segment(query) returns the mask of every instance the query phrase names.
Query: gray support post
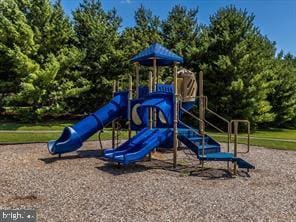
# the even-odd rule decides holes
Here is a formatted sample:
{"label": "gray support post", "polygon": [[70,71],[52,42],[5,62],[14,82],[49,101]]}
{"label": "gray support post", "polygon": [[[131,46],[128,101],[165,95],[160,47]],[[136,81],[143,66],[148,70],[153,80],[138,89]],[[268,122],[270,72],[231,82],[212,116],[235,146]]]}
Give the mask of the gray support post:
{"label": "gray support post", "polygon": [[[149,93],[151,93],[153,89],[153,78],[152,73],[153,72],[149,71],[149,84],[148,89],[149,87]],[[152,119],[152,110],[153,109],[149,108],[149,129],[152,129],[153,120]],[[151,152],[149,153],[149,157],[148,157],[151,162],[152,157]]]}
{"label": "gray support post", "polygon": [[[153,92],[157,91],[156,90],[157,78],[157,62],[156,58],[153,58]],[[156,127],[157,121],[157,111],[154,107],[153,112],[153,127]]]}
{"label": "gray support post", "polygon": [[[116,120],[113,120],[112,123],[112,147],[114,150],[115,146],[115,124]],[[114,98],[114,96],[116,92],[116,81],[113,81],[113,86],[112,95]]]}
{"label": "gray support post", "polygon": [[203,73],[201,70],[199,73],[199,120],[200,118],[199,130],[201,134],[204,134],[204,103],[203,86]]}
{"label": "gray support post", "polygon": [[139,64],[137,61],[135,64],[136,79],[136,98],[139,98]]}
{"label": "gray support post", "polygon": [[[149,89],[149,93],[153,92],[152,91],[152,86],[153,88],[152,83],[153,85],[152,81],[153,82],[152,78],[153,80],[152,73],[150,70],[149,75],[149,87],[148,85]],[[149,108],[149,128],[152,129],[152,110],[153,109]]]}
{"label": "gray support post", "polygon": [[[199,73],[199,120],[200,118],[199,125],[199,131],[202,136],[202,156],[204,156],[204,152],[205,140],[204,136],[205,136],[204,122],[204,118],[205,108],[203,90],[203,73],[201,70]],[[204,167],[204,162],[202,159],[201,163],[202,165],[202,170]]]}
{"label": "gray support post", "polygon": [[[237,151],[238,135],[238,121],[234,121],[234,157],[237,157]],[[234,165],[234,167],[233,172],[235,176],[237,173],[237,163],[235,160]]]}
{"label": "gray support post", "polygon": [[120,80],[118,78],[117,82],[116,86],[117,84],[117,91],[121,90],[120,89]]}
{"label": "gray support post", "polygon": [[177,65],[178,64],[174,63],[174,98],[175,102],[174,107],[174,121],[173,130],[174,128],[173,135],[173,167],[176,168],[177,164],[177,150],[178,142],[177,135],[178,131],[177,127],[178,123],[178,91],[177,69]]}
{"label": "gray support post", "polygon": [[129,91],[128,106],[128,127],[129,131],[128,136],[129,140],[131,137],[131,123],[132,125],[131,120],[131,100],[133,99],[132,90],[132,84],[133,82],[131,74],[129,77]]}

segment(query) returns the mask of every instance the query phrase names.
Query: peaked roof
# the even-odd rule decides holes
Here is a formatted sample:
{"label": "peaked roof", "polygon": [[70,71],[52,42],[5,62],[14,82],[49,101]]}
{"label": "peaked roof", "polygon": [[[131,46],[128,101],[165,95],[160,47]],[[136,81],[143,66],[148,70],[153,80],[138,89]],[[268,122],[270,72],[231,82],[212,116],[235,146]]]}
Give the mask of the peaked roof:
{"label": "peaked roof", "polygon": [[154,43],[147,48],[142,51],[131,59],[132,62],[138,62],[142,65],[149,66],[153,66],[153,58],[157,58],[157,66],[168,66],[173,64],[174,62],[183,63],[183,58],[172,52],[160,44],[158,43]]}

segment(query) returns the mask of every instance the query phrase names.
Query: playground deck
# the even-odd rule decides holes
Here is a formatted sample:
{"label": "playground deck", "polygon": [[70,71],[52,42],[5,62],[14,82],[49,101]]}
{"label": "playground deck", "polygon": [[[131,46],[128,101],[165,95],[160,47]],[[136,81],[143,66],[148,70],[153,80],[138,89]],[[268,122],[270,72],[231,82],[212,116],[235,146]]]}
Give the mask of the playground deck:
{"label": "playground deck", "polygon": [[179,166],[173,171],[171,161],[172,155],[164,153],[157,155],[159,160],[153,160],[149,162],[140,162],[135,165],[120,168],[99,159],[96,152],[97,142],[87,142],[79,153],[80,158],[74,153],[65,154],[62,159],[49,155],[46,149],[46,144],[33,144],[0,146],[1,165],[0,170],[0,208],[37,208],[38,221],[296,221],[296,152],[266,149],[262,148],[252,148],[252,152],[242,156],[256,165],[256,169],[252,171],[251,177],[241,171],[236,179],[232,179],[224,170],[217,170],[212,168],[220,168],[225,169],[226,163],[208,162],[205,166],[211,168],[202,173],[195,167],[198,163],[195,157],[186,156],[183,150],[178,152],[179,163],[188,167]]}

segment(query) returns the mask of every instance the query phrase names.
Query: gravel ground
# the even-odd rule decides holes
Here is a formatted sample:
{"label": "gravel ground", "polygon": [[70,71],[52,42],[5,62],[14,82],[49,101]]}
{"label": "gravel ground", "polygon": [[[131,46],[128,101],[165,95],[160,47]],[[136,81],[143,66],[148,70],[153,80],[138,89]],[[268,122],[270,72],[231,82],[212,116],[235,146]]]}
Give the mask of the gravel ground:
{"label": "gravel ground", "polygon": [[[171,166],[172,153],[160,153],[151,161],[144,161],[135,165],[120,168],[116,165],[108,163],[98,158],[97,142],[86,142],[81,152],[64,155],[61,160],[47,153],[46,144],[33,144],[0,146],[0,209],[37,209],[38,221],[76,221],[137,221],[260,221],[296,221],[296,152],[257,148],[252,148],[250,153],[243,156],[257,167],[248,174],[240,171],[238,176],[232,177],[224,170],[227,164],[206,163],[206,169],[202,172],[196,159],[184,154],[184,150],[179,151],[179,167],[174,171]],[[111,144],[106,141],[104,145]]]}

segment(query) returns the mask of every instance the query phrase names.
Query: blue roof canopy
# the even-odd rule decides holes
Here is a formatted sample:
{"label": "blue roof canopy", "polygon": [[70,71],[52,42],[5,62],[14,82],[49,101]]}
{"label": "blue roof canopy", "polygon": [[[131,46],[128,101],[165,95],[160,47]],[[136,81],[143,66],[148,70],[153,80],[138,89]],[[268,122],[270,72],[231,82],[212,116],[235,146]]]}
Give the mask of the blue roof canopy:
{"label": "blue roof canopy", "polygon": [[160,44],[158,43],[154,43],[147,48],[142,51],[131,59],[132,62],[138,62],[142,65],[147,66],[153,66],[153,58],[156,58],[157,62],[157,66],[167,66],[171,65],[175,62],[179,63],[183,63],[183,58],[172,52]]}

